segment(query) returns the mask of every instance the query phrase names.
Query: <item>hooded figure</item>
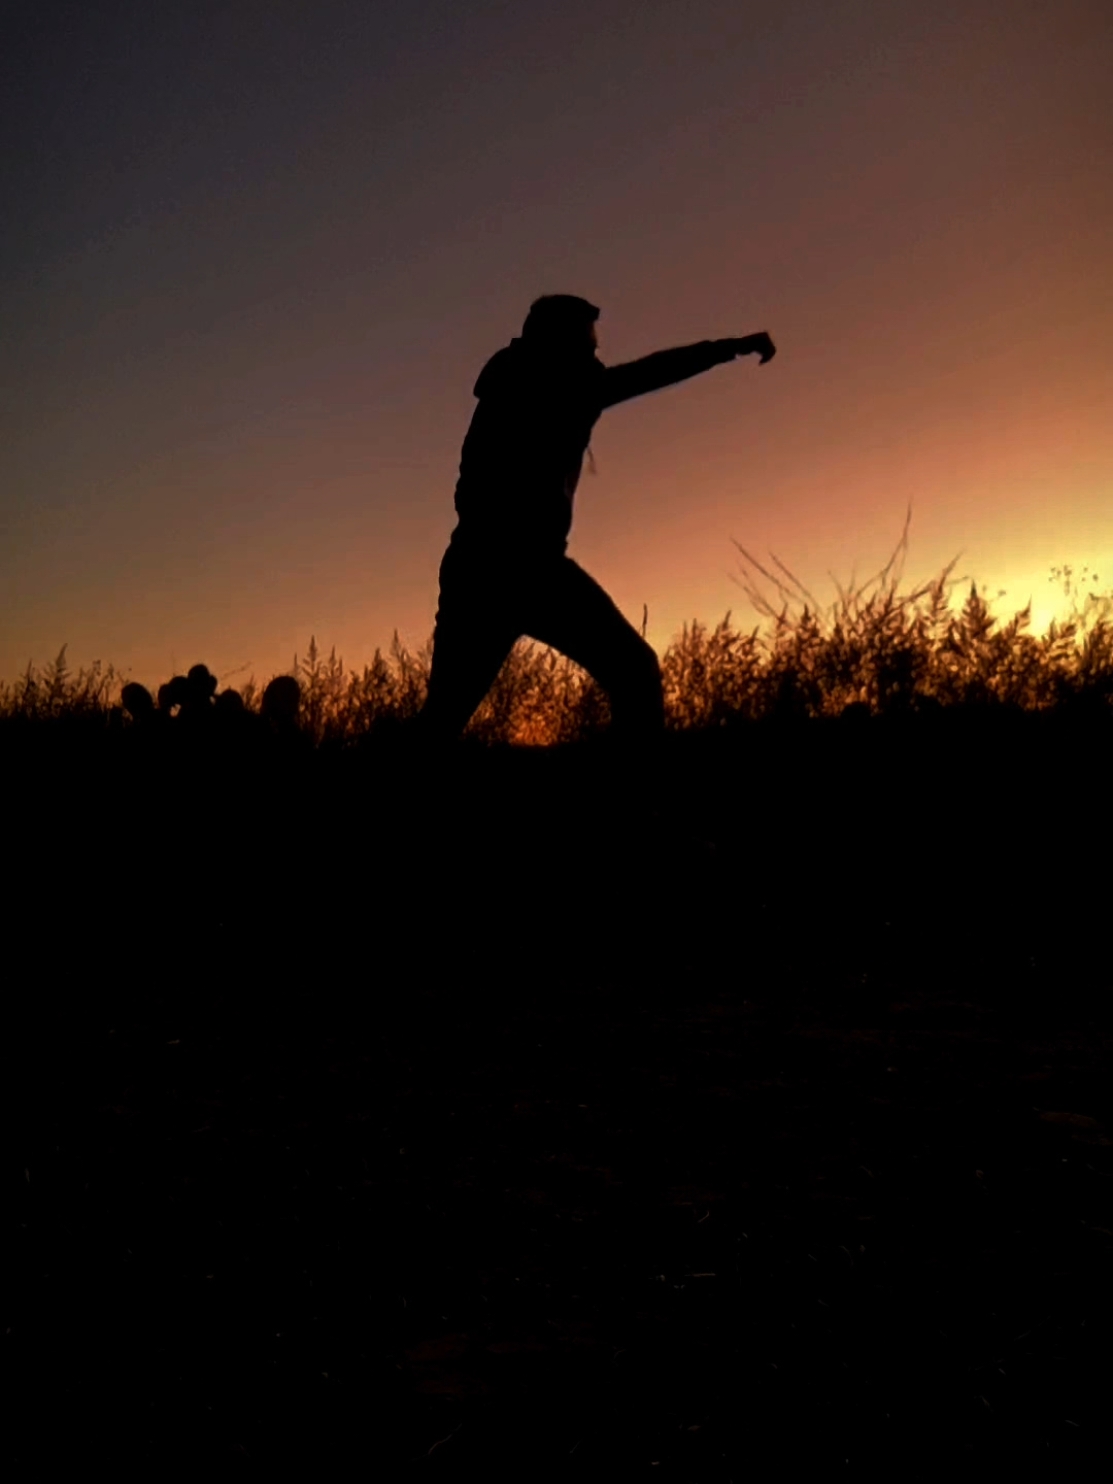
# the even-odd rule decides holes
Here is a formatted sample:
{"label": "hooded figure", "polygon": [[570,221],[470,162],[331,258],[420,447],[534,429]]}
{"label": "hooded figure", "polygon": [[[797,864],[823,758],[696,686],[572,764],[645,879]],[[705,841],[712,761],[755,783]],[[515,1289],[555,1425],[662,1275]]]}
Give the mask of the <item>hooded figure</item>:
{"label": "hooded figure", "polygon": [[474,387],[478,403],[463,445],[455,501],[459,521],[441,567],[441,586],[428,698],[422,717],[427,727],[442,736],[455,735],[466,725],[517,639],[525,634],[564,653],[588,671],[608,693],[616,726],[640,730],[660,728],[663,716],[660,674],[656,656],[598,585],[565,554],[576,489],[594,425],[606,407],[688,378],[743,354],[758,353],[763,364],[775,353],[768,335],[712,341],[664,351],[624,365],[606,367],[596,356],[598,307],[574,296],[552,295],[534,302],[520,336],[489,359]]}

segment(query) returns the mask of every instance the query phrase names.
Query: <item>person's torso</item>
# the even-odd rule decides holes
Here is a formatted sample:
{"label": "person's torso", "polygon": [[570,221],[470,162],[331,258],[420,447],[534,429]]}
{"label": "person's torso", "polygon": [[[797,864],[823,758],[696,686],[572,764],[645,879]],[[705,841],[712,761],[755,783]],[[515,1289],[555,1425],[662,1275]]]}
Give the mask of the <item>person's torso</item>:
{"label": "person's torso", "polygon": [[604,368],[594,358],[572,365],[555,365],[532,355],[517,341],[489,361],[475,386],[478,403],[463,445],[456,499],[460,535],[475,540],[492,540],[501,544],[563,548],[571,523],[573,502],[591,432],[601,408],[600,377]]}

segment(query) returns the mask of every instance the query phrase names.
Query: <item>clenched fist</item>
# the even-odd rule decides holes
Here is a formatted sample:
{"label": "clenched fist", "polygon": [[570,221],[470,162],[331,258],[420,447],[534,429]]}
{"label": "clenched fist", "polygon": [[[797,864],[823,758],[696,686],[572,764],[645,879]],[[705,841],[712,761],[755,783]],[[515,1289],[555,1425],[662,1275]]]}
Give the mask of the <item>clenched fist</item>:
{"label": "clenched fist", "polygon": [[735,355],[740,356],[752,354],[759,354],[759,364],[764,364],[771,360],[776,353],[776,348],[769,334],[765,332],[759,332],[730,342],[735,348]]}

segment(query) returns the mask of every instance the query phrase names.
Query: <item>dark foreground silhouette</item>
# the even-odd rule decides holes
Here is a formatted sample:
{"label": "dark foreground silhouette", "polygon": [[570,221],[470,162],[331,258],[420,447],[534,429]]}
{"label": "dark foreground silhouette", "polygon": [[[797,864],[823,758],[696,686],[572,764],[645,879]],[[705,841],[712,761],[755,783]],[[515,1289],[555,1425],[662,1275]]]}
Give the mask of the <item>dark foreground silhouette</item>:
{"label": "dark foreground silhouette", "polygon": [[[123,743],[132,764],[159,770],[170,757],[204,763],[217,777],[238,758],[253,757],[260,760],[273,753],[305,752],[312,744],[301,727],[302,689],[294,675],[277,675],[264,687],[257,712],[248,709],[240,692],[230,688],[217,693],[218,681],[204,664],[196,664],[184,676],[178,675],[159,687],[157,703],[146,686],[132,681],[121,687],[120,706],[109,711],[105,740],[114,737]],[[122,734],[119,721],[127,718]]]}
{"label": "dark foreground silhouette", "polygon": [[743,355],[756,354],[764,364],[776,353],[768,334],[704,342],[656,353],[631,363],[606,368],[595,355],[597,307],[575,296],[551,295],[534,302],[520,336],[490,359],[474,387],[478,405],[464,443],[455,500],[459,521],[442,564],[431,675],[422,724],[431,737],[458,736],[490,688],[516,641],[524,634],[554,648],[581,665],[608,693],[615,727],[630,734],[659,731],[664,720],[661,674],[655,653],[596,582],[565,554],[575,494],[593,427],[606,408],[691,377]]}
{"label": "dark foreground silhouette", "polygon": [[767,725],[666,739],[632,759],[606,747],[460,749],[413,767],[404,756],[272,746],[271,724],[251,718],[246,750],[221,729],[216,698],[194,730],[182,703],[149,749],[121,729],[0,734],[5,747],[8,941],[4,1084],[9,1097],[9,1452],[24,1464],[133,1461],[153,1477],[186,1468],[397,1477],[741,1480],[811,1465],[821,1475],[1034,1465],[1068,1478],[1108,1448],[1108,1359],[1113,1338],[1108,837],[1113,814],[1108,716],[978,714]]}

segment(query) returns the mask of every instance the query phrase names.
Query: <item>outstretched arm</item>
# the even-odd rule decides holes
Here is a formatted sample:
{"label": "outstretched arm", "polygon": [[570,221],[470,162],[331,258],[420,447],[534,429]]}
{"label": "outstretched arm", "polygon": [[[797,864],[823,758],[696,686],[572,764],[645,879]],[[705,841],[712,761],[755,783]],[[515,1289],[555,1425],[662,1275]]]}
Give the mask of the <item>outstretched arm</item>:
{"label": "outstretched arm", "polygon": [[700,342],[696,344],[658,352],[633,362],[607,368],[603,377],[603,408],[631,398],[678,382],[742,355],[758,354],[763,365],[775,355],[775,346],[767,333],[761,332],[744,338]]}

